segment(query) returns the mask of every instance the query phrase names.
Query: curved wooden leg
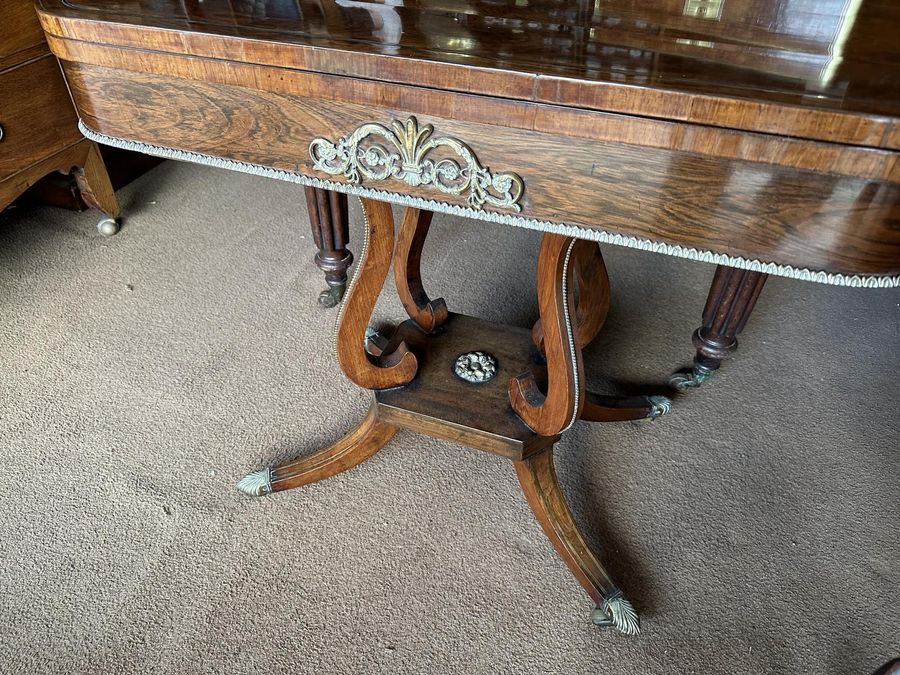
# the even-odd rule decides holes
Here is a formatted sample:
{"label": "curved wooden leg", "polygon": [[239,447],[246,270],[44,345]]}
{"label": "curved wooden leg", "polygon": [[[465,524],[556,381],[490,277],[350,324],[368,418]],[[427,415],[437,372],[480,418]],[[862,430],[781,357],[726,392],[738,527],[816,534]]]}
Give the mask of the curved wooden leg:
{"label": "curved wooden leg", "polygon": [[585,391],[585,401],[579,419],[594,422],[611,422],[645,420],[653,420],[669,412],[672,405],[672,400],[664,396],[645,396],[621,397],[600,395]]}
{"label": "curved wooden leg", "polygon": [[395,281],[399,297],[409,316],[426,332],[431,333],[448,319],[448,311],[445,301],[441,298],[430,300],[424,289],[421,278],[421,255],[433,215],[430,211],[413,208],[406,208],[399,230],[393,261]]}
{"label": "curved wooden leg", "polygon": [[[596,243],[586,240],[578,240],[572,252],[572,261],[578,283],[579,295],[575,311],[575,330],[578,347],[583,349],[593,340],[602,328],[608,315],[610,303],[610,289],[608,275],[600,248]],[[532,337],[535,345],[543,352],[543,328],[539,319],[532,328]]]}
{"label": "curved wooden leg", "polygon": [[319,303],[323,306],[329,308],[336,306],[343,297],[347,282],[347,272],[353,260],[353,255],[346,247],[349,241],[348,195],[329,190],[306,186],[305,193],[311,229],[314,241],[318,250],[315,259],[316,265],[324,272],[328,288],[319,294]]}
{"label": "curved wooden leg", "polygon": [[365,237],[361,259],[338,315],[337,346],[337,359],[343,371],[351,381],[364,388],[371,389],[384,389],[408,384],[416,374],[418,361],[403,342],[389,354],[374,355],[366,350],[368,323],[390,267],[394,240],[394,230],[392,210],[390,204],[369,199],[361,199],[365,220]]}
{"label": "curved wooden leg", "polygon": [[719,265],[716,270],[703,313],[703,325],[694,332],[693,340],[696,351],[693,368],[689,371],[676,373],[670,379],[670,385],[681,391],[698,387],[711,377],[721,364],[737,347],[737,335],[743,330],[767,279],[767,274]]}
{"label": "curved wooden leg", "polygon": [[372,456],[387,444],[397,431],[396,427],[377,419],[376,406],[373,406],[367,416],[355,429],[333,444],[310,455],[273,468],[267,468],[250,473],[237,484],[238,489],[251,496],[260,496],[305,485],[325,479],[352,468]]}
{"label": "curved wooden leg", "polygon": [[512,407],[522,420],[539,435],[553,436],[567,429],[578,417],[583,399],[583,371],[580,351],[573,334],[572,319],[576,314],[570,289],[573,276],[572,253],[579,239],[548,233],[543,236],[538,265],[537,286],[544,347],[547,364],[547,383],[546,394],[542,393],[532,373],[523,373],[509,381],[509,399]]}
{"label": "curved wooden leg", "polygon": [[639,633],[639,623],[637,615],[631,604],[625,599],[584,539],[573,518],[557,479],[553,462],[553,446],[546,449],[526,459],[514,461],[517,476],[527,500],[538,522],[558,553],[572,573],[597,605],[591,618],[597,625],[611,625],[627,635]]}

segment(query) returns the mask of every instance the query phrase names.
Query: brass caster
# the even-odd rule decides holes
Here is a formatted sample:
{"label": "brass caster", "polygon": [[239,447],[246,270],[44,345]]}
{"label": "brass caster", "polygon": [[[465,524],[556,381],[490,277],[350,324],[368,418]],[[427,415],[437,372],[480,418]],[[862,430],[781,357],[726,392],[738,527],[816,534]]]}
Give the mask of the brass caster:
{"label": "brass caster", "polygon": [[699,365],[695,365],[692,369],[678,372],[674,374],[670,377],[669,384],[675,389],[682,392],[691,389],[697,388],[713,376],[715,371]]}
{"label": "brass caster", "polygon": [[332,308],[338,305],[343,298],[346,287],[346,282],[328,282],[328,288],[320,293],[318,300],[319,304],[325,308]]}
{"label": "brass caster", "polygon": [[622,633],[629,636],[638,635],[640,631],[639,620],[636,612],[633,607],[622,595],[621,591],[615,589],[605,598],[601,604],[592,611],[591,618],[593,624],[599,626],[610,626]]}
{"label": "brass caster", "polygon": [[96,225],[98,231],[102,236],[107,237],[115,235],[119,230],[119,225],[116,220],[108,217],[103,217]]}

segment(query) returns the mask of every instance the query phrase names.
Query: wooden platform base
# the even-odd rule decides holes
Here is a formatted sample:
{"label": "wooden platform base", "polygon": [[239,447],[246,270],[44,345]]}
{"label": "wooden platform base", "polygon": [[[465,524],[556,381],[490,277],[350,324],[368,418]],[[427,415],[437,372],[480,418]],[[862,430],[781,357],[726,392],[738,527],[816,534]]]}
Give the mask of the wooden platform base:
{"label": "wooden platform base", "polygon": [[[416,356],[419,366],[415,379],[406,386],[375,392],[379,418],[427,435],[487,451],[515,460],[522,459],[553,444],[560,436],[540,436],[526,426],[511,407],[508,395],[508,381],[524,372],[533,372],[537,379],[546,379],[544,358],[532,342],[531,330],[493,323],[469,316],[450,313],[446,322],[432,334],[426,334],[412,319],[403,323],[390,341],[386,351],[392,351],[395,345],[403,341]],[[497,369],[494,378],[482,383],[467,382],[454,374],[453,365],[460,355],[478,351],[488,353],[496,359]]]}

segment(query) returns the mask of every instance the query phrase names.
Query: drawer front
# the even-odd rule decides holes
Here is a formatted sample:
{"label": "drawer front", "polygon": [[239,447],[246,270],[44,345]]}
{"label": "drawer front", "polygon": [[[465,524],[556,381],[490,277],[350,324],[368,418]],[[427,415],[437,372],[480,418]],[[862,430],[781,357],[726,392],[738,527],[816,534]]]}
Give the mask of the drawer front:
{"label": "drawer front", "polygon": [[43,33],[35,11],[33,0],[2,0],[2,10],[0,10],[0,50],[0,61],[17,53],[44,43]]}
{"label": "drawer front", "polygon": [[80,140],[81,136],[77,128],[77,119],[55,57],[48,56],[0,74],[0,126],[2,133],[0,140],[0,180],[5,178],[31,165]]}

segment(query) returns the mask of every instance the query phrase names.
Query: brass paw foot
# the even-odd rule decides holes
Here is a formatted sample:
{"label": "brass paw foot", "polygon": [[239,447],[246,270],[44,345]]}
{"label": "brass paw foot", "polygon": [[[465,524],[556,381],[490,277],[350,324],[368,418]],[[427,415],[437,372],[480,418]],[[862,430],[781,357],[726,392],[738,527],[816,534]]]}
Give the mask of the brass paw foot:
{"label": "brass paw foot", "polygon": [[626,635],[638,635],[640,631],[639,620],[636,612],[633,607],[623,596],[620,590],[614,589],[593,612],[590,618],[594,624],[600,626],[611,626]]}
{"label": "brass paw foot", "polygon": [[318,299],[319,304],[326,308],[332,308],[338,305],[343,298],[346,287],[346,282],[328,282],[329,287],[321,292]]}
{"label": "brass paw foot", "polygon": [[651,421],[657,419],[671,411],[672,401],[669,397],[654,395],[656,396],[648,396],[647,398],[651,406],[651,411],[647,419]]}
{"label": "brass paw foot", "polygon": [[270,468],[266,468],[252,472],[240,480],[237,484],[237,488],[242,492],[250,496],[263,496],[269,494],[272,490],[271,480],[272,472]]}
{"label": "brass paw foot", "polygon": [[712,377],[715,371],[699,365],[695,365],[691,370],[680,371],[674,374],[670,377],[669,384],[678,391],[684,391],[701,386],[705,382]]}
{"label": "brass paw foot", "polygon": [[648,413],[645,417],[633,420],[633,424],[638,425],[642,425],[651,423],[670,412],[673,404],[672,399],[665,396],[655,395],[653,396],[646,396],[647,403],[649,407]]}

